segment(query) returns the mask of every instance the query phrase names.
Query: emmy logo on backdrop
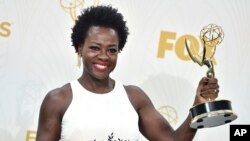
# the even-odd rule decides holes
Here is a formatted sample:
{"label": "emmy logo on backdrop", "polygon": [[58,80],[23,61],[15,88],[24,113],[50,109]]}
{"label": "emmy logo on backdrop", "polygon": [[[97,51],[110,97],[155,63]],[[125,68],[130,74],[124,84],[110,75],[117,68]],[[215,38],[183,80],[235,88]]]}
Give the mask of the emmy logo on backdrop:
{"label": "emmy logo on backdrop", "polygon": [[[192,118],[192,120],[190,124],[190,127],[196,129],[202,128],[211,127],[222,125],[230,122],[236,119],[237,115],[232,111],[231,101],[227,100],[212,100],[211,98],[207,97],[208,102],[200,104],[194,106],[190,109],[190,113]],[[213,24],[209,24],[202,29],[200,33],[200,37],[203,44],[203,49],[201,53],[202,54],[196,53],[189,48],[187,40],[185,40],[185,45],[188,53],[191,58],[194,62],[199,64],[200,66],[204,66],[204,65],[208,67],[208,72],[207,70],[206,76],[210,78],[214,78],[215,77],[214,66],[214,60],[213,56],[214,56],[216,50],[216,46],[220,43],[221,43],[224,37],[224,33],[221,27],[217,25]]]}
{"label": "emmy logo on backdrop", "polygon": [[[99,0],[60,0],[60,4],[62,9],[68,13],[69,13],[72,20],[74,23],[77,19],[77,11],[81,10],[83,7],[87,5],[88,6],[92,5],[95,6],[99,4]],[[88,3],[93,2],[90,4]]]}
{"label": "emmy logo on backdrop", "polygon": [[[77,11],[83,10],[81,9],[85,6],[97,6],[99,4],[99,0],[60,0],[60,4],[62,9],[66,12],[69,13],[69,14],[71,18],[75,25],[75,23],[78,17],[77,16]],[[77,65],[80,69],[81,63],[81,59],[79,58],[81,58],[79,54],[77,54]]]}

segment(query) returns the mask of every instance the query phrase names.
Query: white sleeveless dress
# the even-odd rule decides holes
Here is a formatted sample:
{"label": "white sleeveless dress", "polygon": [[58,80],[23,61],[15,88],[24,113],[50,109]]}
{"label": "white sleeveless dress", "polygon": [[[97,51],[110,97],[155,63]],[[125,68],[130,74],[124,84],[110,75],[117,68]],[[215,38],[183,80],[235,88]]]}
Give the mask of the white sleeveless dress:
{"label": "white sleeveless dress", "polygon": [[123,84],[117,81],[115,83],[115,87],[111,92],[104,94],[96,94],[89,91],[84,88],[77,80],[73,80],[71,84],[73,95],[72,101],[64,115],[62,120],[62,124],[61,141],[135,141],[139,140],[140,134],[138,127],[138,116],[135,110],[131,104],[129,100]]}

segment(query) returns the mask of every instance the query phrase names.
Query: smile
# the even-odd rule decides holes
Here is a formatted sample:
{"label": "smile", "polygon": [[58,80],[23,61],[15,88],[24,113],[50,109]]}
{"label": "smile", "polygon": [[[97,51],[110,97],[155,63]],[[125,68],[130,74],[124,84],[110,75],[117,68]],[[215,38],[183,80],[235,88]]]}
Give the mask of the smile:
{"label": "smile", "polygon": [[97,70],[102,70],[102,71],[106,70],[108,66],[107,65],[99,64],[94,64],[95,68],[99,69]]}

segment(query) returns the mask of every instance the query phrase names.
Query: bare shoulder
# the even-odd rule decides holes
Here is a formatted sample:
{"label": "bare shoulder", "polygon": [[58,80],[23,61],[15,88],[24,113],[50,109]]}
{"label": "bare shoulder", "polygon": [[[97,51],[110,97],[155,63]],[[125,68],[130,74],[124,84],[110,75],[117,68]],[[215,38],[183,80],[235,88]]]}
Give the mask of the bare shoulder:
{"label": "bare shoulder", "polygon": [[146,96],[145,92],[139,87],[134,85],[124,85],[124,87],[129,97],[129,98],[141,100],[140,99]]}
{"label": "bare shoulder", "polygon": [[138,93],[136,94],[144,93],[142,89],[140,87],[133,85],[124,85],[126,92],[131,94],[135,94]]}
{"label": "bare shoulder", "polygon": [[52,90],[47,93],[43,101],[42,106],[44,108],[54,110],[60,113],[60,114],[64,114],[64,113],[71,102],[72,98],[72,92],[70,84],[69,83],[63,86]]}
{"label": "bare shoulder", "polygon": [[44,101],[45,100],[53,102],[62,102],[66,100],[71,97],[72,97],[72,93],[71,89],[70,84],[67,84],[59,88],[54,89],[48,92],[47,96],[46,94]]}
{"label": "bare shoulder", "polygon": [[146,106],[152,106],[152,105],[151,101],[147,95],[140,87],[133,85],[128,85],[124,86],[124,87],[126,91],[130,101],[136,110],[137,112],[142,108]]}
{"label": "bare shoulder", "polygon": [[64,114],[72,100],[72,92],[70,84],[67,84],[63,86],[50,91],[47,94],[43,100],[42,104],[40,108],[39,118],[37,134],[36,139],[37,141],[48,140],[46,141],[58,140],[60,139],[61,123]]}

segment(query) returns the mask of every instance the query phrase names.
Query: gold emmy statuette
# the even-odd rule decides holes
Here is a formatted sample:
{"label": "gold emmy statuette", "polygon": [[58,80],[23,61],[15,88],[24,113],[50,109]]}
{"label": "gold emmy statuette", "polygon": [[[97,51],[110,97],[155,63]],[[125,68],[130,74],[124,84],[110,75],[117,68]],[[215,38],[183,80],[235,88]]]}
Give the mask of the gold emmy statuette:
{"label": "gold emmy statuette", "polygon": [[[202,103],[194,106],[190,109],[190,113],[192,118],[190,125],[191,128],[198,129],[202,128],[213,127],[225,124],[230,122],[236,119],[237,115],[232,111],[231,101],[227,100],[211,100],[211,98],[207,98],[209,102]],[[208,67],[208,70],[206,76],[210,78],[214,78],[215,77],[214,70],[214,59],[213,57],[215,53],[216,48],[216,44],[217,45],[222,42],[224,35],[222,28],[219,26],[214,24],[210,24],[206,26],[201,30],[200,37],[203,42],[203,49],[200,55],[199,53],[195,54],[193,50],[192,53],[188,45],[188,43],[185,39],[185,45],[188,53],[191,58],[194,62],[199,64],[200,66],[204,65]]]}

